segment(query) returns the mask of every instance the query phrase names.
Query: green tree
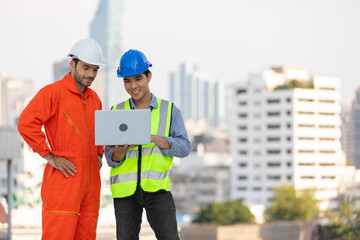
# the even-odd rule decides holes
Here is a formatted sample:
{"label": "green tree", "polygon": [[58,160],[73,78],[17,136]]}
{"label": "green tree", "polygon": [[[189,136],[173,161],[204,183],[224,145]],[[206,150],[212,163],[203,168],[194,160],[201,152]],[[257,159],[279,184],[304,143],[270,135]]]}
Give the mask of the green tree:
{"label": "green tree", "polygon": [[309,80],[310,81],[302,81],[295,79],[290,79],[284,83],[275,87],[274,89],[276,90],[283,89],[287,89],[302,88],[313,89],[314,87],[313,81]]}
{"label": "green tree", "polygon": [[285,220],[285,221],[308,220],[315,219],[317,215],[318,211],[317,202],[314,196],[315,192],[313,189],[306,189],[299,191],[295,190],[294,186],[284,185],[274,189],[274,200],[269,207],[265,210],[265,219],[268,221]]}
{"label": "green tree", "polygon": [[234,200],[232,201],[228,201],[224,203],[212,203],[199,211],[193,221],[195,223],[213,223],[225,225],[229,225],[237,223],[246,222],[254,222],[255,217],[251,212],[248,207],[244,205],[241,201]]}
{"label": "green tree", "polygon": [[355,208],[355,201],[346,199],[340,204],[338,211],[334,211],[329,213],[330,221],[329,227],[331,239],[336,240],[356,240],[360,239],[360,210]]}

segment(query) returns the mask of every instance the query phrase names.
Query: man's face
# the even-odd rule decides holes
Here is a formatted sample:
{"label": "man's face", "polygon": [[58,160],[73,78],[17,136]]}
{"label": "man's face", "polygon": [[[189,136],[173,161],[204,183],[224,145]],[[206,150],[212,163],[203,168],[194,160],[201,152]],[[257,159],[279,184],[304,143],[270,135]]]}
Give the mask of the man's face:
{"label": "man's face", "polygon": [[71,74],[77,86],[81,88],[89,87],[92,83],[96,77],[99,66],[95,65],[88,64],[80,60],[79,60],[75,67],[75,61],[71,61],[70,64]]}
{"label": "man's face", "polygon": [[151,71],[147,76],[143,73],[137,75],[126,77],[124,77],[124,86],[129,95],[135,100],[133,101],[139,101],[141,100],[145,97],[143,96],[147,96],[151,95],[148,83],[150,82],[151,78]]}

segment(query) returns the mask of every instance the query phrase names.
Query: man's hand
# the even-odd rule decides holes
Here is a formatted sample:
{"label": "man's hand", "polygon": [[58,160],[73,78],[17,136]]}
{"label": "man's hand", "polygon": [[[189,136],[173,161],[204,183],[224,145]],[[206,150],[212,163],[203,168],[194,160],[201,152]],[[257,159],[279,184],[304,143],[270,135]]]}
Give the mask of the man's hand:
{"label": "man's hand", "polygon": [[69,177],[67,173],[68,173],[72,176],[74,176],[77,171],[76,168],[76,166],[71,162],[65,158],[56,156],[51,153],[49,153],[45,155],[45,158],[51,166],[61,171],[66,178],[68,178]]}
{"label": "man's hand", "polygon": [[132,148],[136,147],[136,145],[116,145],[114,146],[105,146],[109,149],[113,151],[114,151],[112,158],[113,161],[117,161],[119,162],[123,159],[126,152],[128,150]]}
{"label": "man's hand", "polygon": [[156,145],[162,149],[170,149],[171,147],[169,143],[168,143],[164,137],[161,137],[157,135],[151,135],[151,142],[156,144]]}

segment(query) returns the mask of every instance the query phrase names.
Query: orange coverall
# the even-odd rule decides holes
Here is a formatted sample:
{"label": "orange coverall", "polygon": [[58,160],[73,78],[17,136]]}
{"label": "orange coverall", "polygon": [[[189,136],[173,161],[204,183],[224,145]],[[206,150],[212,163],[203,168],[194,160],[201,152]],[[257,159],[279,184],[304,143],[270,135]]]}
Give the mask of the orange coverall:
{"label": "orange coverall", "polygon": [[[77,172],[74,176],[65,177],[60,170],[53,168],[47,163],[44,172],[41,193],[42,203],[42,239],[95,239],[100,200],[100,193],[101,183],[97,155],[103,155],[103,147],[95,146],[94,135],[94,122],[95,110],[100,110],[102,107],[100,99],[94,91],[86,87],[84,91],[84,98],[79,92],[73,79],[69,73],[61,80],[46,86],[40,90],[27,106],[19,117],[18,128],[21,135],[33,150],[43,157],[48,153],[68,159],[76,166]],[[46,135],[40,130],[44,124]],[[50,147],[46,144],[46,137]]]}

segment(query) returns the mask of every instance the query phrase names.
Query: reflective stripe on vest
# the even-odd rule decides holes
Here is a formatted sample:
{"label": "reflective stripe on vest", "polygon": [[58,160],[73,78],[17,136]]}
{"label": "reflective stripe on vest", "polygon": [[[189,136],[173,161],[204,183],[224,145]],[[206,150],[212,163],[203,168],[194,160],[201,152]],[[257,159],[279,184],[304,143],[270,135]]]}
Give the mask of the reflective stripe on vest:
{"label": "reflective stripe on vest", "polygon": [[[149,192],[155,192],[161,190],[170,191],[169,183],[170,181],[170,173],[172,166],[173,158],[162,153],[159,147],[153,143],[142,145],[141,160],[141,180],[140,184],[143,190]],[[110,186],[113,197],[116,198],[126,197],[132,195],[136,191],[137,181],[139,154],[138,146],[126,151],[126,159],[120,166],[111,168],[110,177]],[[171,102],[157,98],[158,108],[153,108],[151,112],[151,134],[165,137],[169,137],[170,128],[172,104]],[[112,107],[112,110],[123,109],[130,110],[130,101],[126,99],[126,101]]]}

